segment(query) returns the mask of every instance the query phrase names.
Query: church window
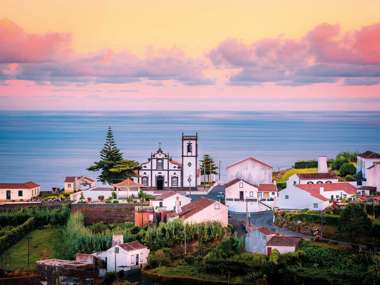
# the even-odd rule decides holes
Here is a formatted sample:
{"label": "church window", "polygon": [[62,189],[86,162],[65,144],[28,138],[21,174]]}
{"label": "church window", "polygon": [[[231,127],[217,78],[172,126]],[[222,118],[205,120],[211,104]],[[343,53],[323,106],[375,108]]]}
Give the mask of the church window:
{"label": "church window", "polygon": [[239,184],[239,188],[243,188],[244,186],[243,181],[240,181]]}
{"label": "church window", "polygon": [[308,181],[307,184],[314,184],[313,181]]}
{"label": "church window", "polygon": [[171,186],[174,187],[178,187],[178,177],[173,176],[172,178],[171,176]]}
{"label": "church window", "polygon": [[142,183],[144,186],[148,186],[148,177],[144,176],[143,178],[142,176]]}
{"label": "church window", "polygon": [[161,159],[157,159],[157,169],[162,170],[163,168],[163,160]]}
{"label": "church window", "polygon": [[192,143],[190,142],[188,142],[187,147],[187,151],[188,153],[192,153]]}
{"label": "church window", "polygon": [[191,167],[192,166],[191,162],[188,162],[188,166]]}

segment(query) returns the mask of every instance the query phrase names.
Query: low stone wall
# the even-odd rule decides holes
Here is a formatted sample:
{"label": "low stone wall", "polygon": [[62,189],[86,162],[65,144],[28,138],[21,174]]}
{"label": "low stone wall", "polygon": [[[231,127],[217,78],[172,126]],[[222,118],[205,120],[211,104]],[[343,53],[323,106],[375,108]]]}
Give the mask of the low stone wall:
{"label": "low stone wall", "polygon": [[115,223],[134,222],[135,208],[136,204],[110,204],[104,203],[102,204],[72,204],[71,207],[72,212],[81,212],[84,216],[86,224],[91,224],[99,222],[110,223]]}
{"label": "low stone wall", "polygon": [[65,202],[11,202],[13,203],[7,202],[9,203],[1,203],[0,206],[0,211],[5,211],[16,210],[24,208],[34,207],[47,208],[58,208],[64,205],[68,205],[71,203]]}

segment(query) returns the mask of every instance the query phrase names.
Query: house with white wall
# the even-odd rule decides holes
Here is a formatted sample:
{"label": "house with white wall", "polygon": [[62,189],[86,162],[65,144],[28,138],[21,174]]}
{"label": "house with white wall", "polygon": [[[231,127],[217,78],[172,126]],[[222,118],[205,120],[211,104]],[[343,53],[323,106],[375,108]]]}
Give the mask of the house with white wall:
{"label": "house with white wall", "polygon": [[262,184],[256,185],[244,180],[245,179],[236,178],[225,184],[225,204],[229,207],[229,211],[236,212],[256,212],[265,211],[270,209],[277,197],[277,193],[278,193],[276,184]]}
{"label": "house with white wall", "polygon": [[172,220],[178,218],[182,220],[183,222],[192,224],[217,222],[224,226],[228,226],[228,207],[221,203],[217,201],[205,198],[200,199],[192,202],[184,206],[172,213],[168,220]]}
{"label": "house with white wall", "polygon": [[165,191],[163,192],[159,192],[159,195],[154,198],[154,199],[150,201],[150,205],[155,209],[161,209],[170,211],[174,211],[177,204],[179,202],[179,206],[183,207],[191,202],[191,198],[174,191]]}
{"label": "house with white wall", "polygon": [[280,254],[284,254],[296,251],[302,238],[298,237],[284,236],[282,236],[277,235],[270,238],[266,245],[266,252],[268,256],[272,253],[274,249],[278,250]]}
{"label": "house with white wall", "polygon": [[30,181],[29,182],[19,183],[0,183],[0,202],[21,201],[29,201],[36,197],[38,197],[40,193],[40,185],[34,182]]}
{"label": "house with white wall", "polygon": [[339,183],[317,184],[304,184],[290,185],[285,189],[279,192],[279,196],[275,204],[279,209],[299,209],[322,210],[329,206],[331,201],[337,201],[346,198],[350,198],[357,194],[357,188],[351,184],[346,182]]}
{"label": "house with white wall", "polygon": [[259,185],[259,184],[272,183],[272,174],[273,170],[272,166],[257,159],[253,157],[249,157],[247,158],[232,164],[227,167],[227,176],[228,182],[236,178],[242,179],[252,184]]}
{"label": "house with white wall", "polygon": [[[372,151],[367,151],[363,153],[362,153],[357,156],[357,173],[361,172],[362,176],[365,180],[368,178],[368,169],[375,163],[379,163],[380,161],[380,154]],[[364,181],[363,185],[366,185],[366,181]]]}
{"label": "house with white wall", "polygon": [[105,262],[106,266],[107,272],[118,272],[122,270],[126,271],[143,267],[147,264],[148,257],[150,252],[149,248],[137,241],[127,243],[123,243],[122,237],[118,236],[118,241],[113,241],[112,247],[105,251],[95,253],[94,255]]}
{"label": "house with white wall", "polygon": [[367,177],[366,186],[369,187],[374,187],[376,188],[376,192],[380,192],[380,162],[374,162],[373,165],[367,168]]}
{"label": "house with white wall", "polygon": [[247,233],[245,237],[245,249],[247,252],[256,253],[266,254],[267,252],[266,247],[267,243],[272,237],[276,235],[276,233],[265,227],[259,227],[257,228],[249,228]]}
{"label": "house with white wall", "polygon": [[64,192],[67,193],[72,193],[77,191],[84,190],[92,188],[96,186],[96,181],[93,179],[89,177],[85,176],[66,176],[64,182]]}

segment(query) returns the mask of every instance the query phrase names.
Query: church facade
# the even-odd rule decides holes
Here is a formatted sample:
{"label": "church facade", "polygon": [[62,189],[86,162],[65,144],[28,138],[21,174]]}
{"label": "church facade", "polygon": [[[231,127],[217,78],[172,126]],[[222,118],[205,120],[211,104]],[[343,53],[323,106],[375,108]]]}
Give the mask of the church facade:
{"label": "church facade", "polygon": [[160,190],[171,188],[189,188],[196,189],[198,185],[198,135],[186,135],[182,134],[182,148],[181,146],[182,153],[180,162],[173,160],[169,155],[169,153],[164,152],[160,146],[155,153],[152,153],[148,161],[141,164],[138,177],[138,182],[146,187],[153,188]]}

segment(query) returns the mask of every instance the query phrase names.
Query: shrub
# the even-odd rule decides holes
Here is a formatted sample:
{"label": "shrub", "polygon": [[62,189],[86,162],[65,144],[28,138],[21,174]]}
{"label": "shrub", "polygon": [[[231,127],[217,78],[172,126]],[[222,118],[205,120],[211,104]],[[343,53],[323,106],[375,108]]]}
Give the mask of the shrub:
{"label": "shrub", "polygon": [[170,255],[167,250],[163,249],[160,249],[150,254],[148,258],[148,262],[151,267],[156,267],[164,265],[168,265],[171,263],[171,259]]}
{"label": "shrub", "polygon": [[348,175],[354,175],[356,172],[356,167],[352,164],[348,162],[345,163],[340,166],[339,171],[340,176],[344,177]]}
{"label": "shrub", "polygon": [[365,210],[361,205],[357,204],[350,204],[340,213],[340,222],[338,225],[338,232],[339,236],[349,241],[355,242],[361,237],[368,236],[370,232],[371,228],[371,221],[368,216]]}
{"label": "shrub", "polygon": [[352,175],[346,175],[344,179],[346,180],[344,181],[355,181],[356,180],[354,176]]}
{"label": "shrub", "polygon": [[24,237],[27,233],[33,229],[35,225],[34,223],[35,221],[33,217],[30,217],[30,218],[20,225],[14,227],[7,231],[7,233],[0,237],[0,253],[1,253]]}

